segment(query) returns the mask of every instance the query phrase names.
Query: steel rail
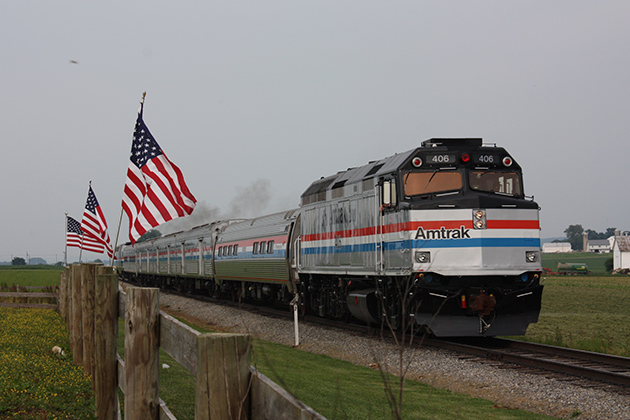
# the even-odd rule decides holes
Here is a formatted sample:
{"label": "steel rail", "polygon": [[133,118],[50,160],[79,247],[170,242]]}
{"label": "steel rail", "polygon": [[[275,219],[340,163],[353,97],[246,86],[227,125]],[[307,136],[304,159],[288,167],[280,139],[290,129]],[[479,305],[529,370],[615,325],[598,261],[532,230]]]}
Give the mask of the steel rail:
{"label": "steel rail", "polygon": [[487,343],[474,345],[464,343],[458,340],[441,340],[432,339],[424,341],[424,344],[473,355],[484,358],[528,367],[597,381],[630,388],[630,358],[533,343],[514,340],[498,339],[487,339]]}

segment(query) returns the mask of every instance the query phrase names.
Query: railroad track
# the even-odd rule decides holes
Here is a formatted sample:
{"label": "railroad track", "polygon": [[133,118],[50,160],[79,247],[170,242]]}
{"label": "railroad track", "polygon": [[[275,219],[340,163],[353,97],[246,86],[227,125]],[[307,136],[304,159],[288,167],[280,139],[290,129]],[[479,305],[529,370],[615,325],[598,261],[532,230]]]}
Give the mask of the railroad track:
{"label": "railroad track", "polygon": [[428,339],[424,341],[424,345],[439,347],[491,360],[523,366],[537,370],[586,379],[622,387],[630,394],[630,358],[540,344],[521,341],[495,338],[479,339],[444,340]]}
{"label": "railroad track", "polygon": [[[630,358],[514,340],[489,338],[442,339],[424,337],[414,341],[418,345],[446,349],[466,355],[499,363],[529,368],[536,372],[551,372],[568,377],[578,378],[616,386],[630,395]],[[193,295],[170,290],[161,290],[166,293],[171,293],[192,299],[238,307],[264,316],[283,317],[293,317],[289,311],[269,307],[238,303],[227,300],[221,300],[201,295]],[[308,316],[299,321],[313,323],[372,335],[380,328],[371,328],[361,325],[333,321],[313,316]]]}

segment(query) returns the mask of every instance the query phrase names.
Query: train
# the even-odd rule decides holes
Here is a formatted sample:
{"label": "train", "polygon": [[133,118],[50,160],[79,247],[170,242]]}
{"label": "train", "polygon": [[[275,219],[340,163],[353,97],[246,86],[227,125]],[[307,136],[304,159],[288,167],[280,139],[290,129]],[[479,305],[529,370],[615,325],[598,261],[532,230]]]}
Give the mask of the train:
{"label": "train", "polygon": [[262,303],[298,305],[301,314],[348,322],[354,321],[396,329],[412,328],[439,337],[463,337],[524,335],[528,326],[538,321],[542,299],[539,205],[524,193],[522,168],[504,148],[484,143],[481,138],[431,138],[410,150],[314,180],[302,194],[297,208],[249,219],[214,220],[200,226],[134,244],[127,243],[117,248],[118,269],[124,279],[143,285]]}

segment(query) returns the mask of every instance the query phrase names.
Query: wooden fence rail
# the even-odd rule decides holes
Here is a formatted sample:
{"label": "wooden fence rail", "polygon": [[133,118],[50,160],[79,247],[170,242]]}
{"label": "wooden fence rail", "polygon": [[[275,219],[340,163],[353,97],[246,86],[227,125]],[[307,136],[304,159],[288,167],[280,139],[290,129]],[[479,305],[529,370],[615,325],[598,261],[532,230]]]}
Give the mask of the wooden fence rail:
{"label": "wooden fence rail", "polygon": [[[61,274],[59,293],[59,309],[68,326],[75,363],[83,366],[93,377],[97,419],[110,420],[120,418],[120,406],[117,399],[117,387],[125,394],[125,415],[126,419],[177,420],[159,397],[159,347],[164,350],[179,363],[196,377],[195,419],[272,420],[326,420],[322,416],[298,400],[251,366],[251,336],[239,334],[202,334],[159,310],[159,289],[129,287],[126,293],[119,288],[117,277],[112,268],[97,264],[74,264]],[[123,318],[125,327],[125,361],[117,353],[118,329],[118,317]]]}
{"label": "wooden fence rail", "polygon": [[[57,299],[57,293],[41,292],[26,292],[20,290],[27,290],[42,289],[46,286],[16,286],[16,292],[0,292],[0,298],[7,298],[11,300],[27,298],[28,299],[34,298],[43,299]],[[3,299],[0,299],[0,307],[27,308],[37,308],[50,309],[58,307],[57,303],[44,303],[22,302],[14,302],[16,301],[8,302]]]}

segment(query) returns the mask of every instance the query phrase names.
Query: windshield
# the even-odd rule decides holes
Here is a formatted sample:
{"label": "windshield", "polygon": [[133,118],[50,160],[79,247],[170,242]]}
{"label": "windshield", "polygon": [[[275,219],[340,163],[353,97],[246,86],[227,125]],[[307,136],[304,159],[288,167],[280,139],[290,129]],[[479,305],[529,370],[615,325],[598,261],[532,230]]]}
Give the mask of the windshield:
{"label": "windshield", "polygon": [[514,196],[518,196],[522,195],[522,188],[519,174],[512,172],[471,171],[470,176],[470,187],[472,190],[485,191]]}
{"label": "windshield", "polygon": [[434,171],[432,172],[410,172],[404,175],[404,192],[406,196],[434,193],[439,192],[457,190],[461,189],[463,185],[461,172],[451,171],[446,172],[442,171]]}

